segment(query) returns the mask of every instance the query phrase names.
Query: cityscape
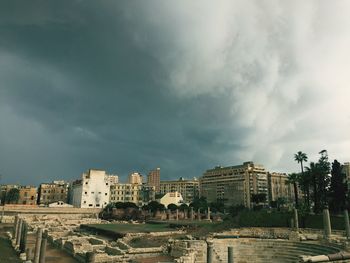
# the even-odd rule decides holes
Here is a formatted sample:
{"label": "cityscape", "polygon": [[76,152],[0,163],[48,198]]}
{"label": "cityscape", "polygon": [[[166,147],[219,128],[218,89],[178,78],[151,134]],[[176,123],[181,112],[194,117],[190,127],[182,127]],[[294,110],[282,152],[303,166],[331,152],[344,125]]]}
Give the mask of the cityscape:
{"label": "cityscape", "polygon": [[[9,184],[1,186],[1,203],[7,205],[15,204],[19,205],[59,207],[94,208],[105,208],[109,203],[124,202],[131,202],[140,207],[156,200],[167,207],[171,203],[179,206],[183,204],[189,205],[196,199],[203,197],[210,204],[222,203],[222,207],[241,206],[252,209],[254,205],[276,206],[278,200],[284,205],[295,206],[295,192],[294,183],[296,173],[292,174],[273,172],[267,171],[263,165],[246,162],[240,165],[223,167],[219,166],[205,171],[202,176],[198,178],[186,179],[181,177],[176,180],[161,180],[160,168],[153,169],[145,176],[137,172],[129,173],[127,182],[119,182],[118,175],[107,174],[105,170],[90,169],[83,173],[80,179],[69,182],[59,179],[49,183],[42,183],[38,186]],[[346,188],[350,181],[350,163],[346,162],[340,166]],[[297,184],[298,199],[303,199],[304,195],[301,184]],[[167,193],[176,193],[181,197],[170,201]],[[253,199],[259,194],[264,196],[260,203]]]}
{"label": "cityscape", "polygon": [[350,1],[323,1],[201,0],[149,1],[73,0],[1,0],[0,9],[0,263],[267,263],[350,262],[350,88]]}

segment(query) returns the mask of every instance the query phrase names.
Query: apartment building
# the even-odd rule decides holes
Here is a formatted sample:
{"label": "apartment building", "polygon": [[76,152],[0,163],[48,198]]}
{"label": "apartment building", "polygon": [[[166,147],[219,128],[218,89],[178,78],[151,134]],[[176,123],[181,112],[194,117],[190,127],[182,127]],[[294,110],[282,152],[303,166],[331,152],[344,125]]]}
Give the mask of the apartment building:
{"label": "apartment building", "polygon": [[146,204],[151,201],[155,200],[155,188],[154,186],[150,186],[143,184],[118,183],[118,184],[111,185],[110,202],[132,202],[139,206]]}
{"label": "apartment building", "polygon": [[182,177],[179,178],[181,179],[177,180],[160,181],[160,192],[161,194],[165,194],[173,192],[177,192],[181,193],[184,202],[186,203],[190,203],[192,202],[194,198],[199,196],[199,180],[196,178],[191,179],[187,180]]}
{"label": "apartment building", "polygon": [[206,197],[208,202],[224,202],[225,205],[243,205],[249,208],[252,207],[252,202],[251,198],[253,194],[265,194],[268,198],[268,184],[267,175],[268,173],[262,165],[255,164],[252,162],[246,162],[240,165],[224,167],[218,166],[213,169],[207,170],[199,180],[200,184],[200,196]]}
{"label": "apartment building", "polygon": [[156,168],[155,170],[150,171],[147,177],[147,184],[150,186],[154,186],[155,188],[156,193],[159,193],[160,189],[160,168]]}
{"label": "apartment building", "polygon": [[72,203],[74,207],[85,208],[102,208],[106,206],[109,202],[110,198],[110,186],[118,183],[118,176],[114,175],[110,175],[106,174],[106,172],[102,170],[91,169],[84,173],[83,172],[81,179],[73,182],[72,187]]}
{"label": "apartment building", "polygon": [[28,186],[20,186],[19,189],[19,198],[17,203],[19,204],[26,205],[36,205],[37,203],[37,188],[34,186],[26,185]]}
{"label": "apartment building", "polygon": [[131,184],[137,184],[141,185],[143,182],[143,177],[140,173],[136,172],[129,174],[128,179],[128,183]]}
{"label": "apartment building", "polygon": [[67,182],[63,181],[54,181],[51,183],[44,183],[40,184],[38,191],[38,204],[44,205],[48,205],[52,203],[61,201],[65,203],[69,202],[68,201],[68,189],[69,185]]}
{"label": "apartment building", "polygon": [[[273,173],[268,173],[268,186],[269,198],[269,202],[275,201],[279,198],[284,198],[287,203],[293,203],[294,201],[294,189],[293,184],[289,183],[288,179],[288,175],[285,173],[279,173],[271,172]],[[301,193],[299,189],[298,194],[299,192],[299,197],[301,197]]]}

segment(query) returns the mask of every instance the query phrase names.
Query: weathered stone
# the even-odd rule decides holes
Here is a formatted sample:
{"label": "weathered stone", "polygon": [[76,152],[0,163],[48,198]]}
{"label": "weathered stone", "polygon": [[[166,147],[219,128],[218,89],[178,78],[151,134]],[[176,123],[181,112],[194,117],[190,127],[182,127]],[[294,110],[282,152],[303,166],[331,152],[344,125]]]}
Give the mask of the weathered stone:
{"label": "weathered stone", "polygon": [[327,208],[323,210],[323,220],[324,230],[324,234],[325,238],[329,238],[331,234],[331,225],[329,211]]}
{"label": "weathered stone", "polygon": [[35,250],[34,255],[34,259],[33,263],[39,263],[40,253],[41,244],[42,238],[42,228],[38,228],[37,230],[36,239]]}

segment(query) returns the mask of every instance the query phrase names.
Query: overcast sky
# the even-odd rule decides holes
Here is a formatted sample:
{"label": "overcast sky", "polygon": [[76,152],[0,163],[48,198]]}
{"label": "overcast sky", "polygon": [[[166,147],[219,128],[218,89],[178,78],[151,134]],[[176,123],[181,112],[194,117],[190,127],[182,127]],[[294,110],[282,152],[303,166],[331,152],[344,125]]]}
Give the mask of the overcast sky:
{"label": "overcast sky", "polygon": [[285,172],[298,171],[300,166],[293,160],[293,154],[300,150],[307,153],[310,160],[317,160],[319,150],[327,149],[331,159],[337,159],[341,162],[350,161],[350,1],[245,1],[119,1],[28,1],[2,0],[0,4],[0,172],[3,183],[37,184],[57,179],[75,180],[88,168],[104,169],[109,173],[118,174],[123,182],[129,172],[138,171],[146,175],[151,168],[161,167],[161,179],[200,176],[205,170],[217,165],[235,165],[250,160],[264,165],[268,170]]}

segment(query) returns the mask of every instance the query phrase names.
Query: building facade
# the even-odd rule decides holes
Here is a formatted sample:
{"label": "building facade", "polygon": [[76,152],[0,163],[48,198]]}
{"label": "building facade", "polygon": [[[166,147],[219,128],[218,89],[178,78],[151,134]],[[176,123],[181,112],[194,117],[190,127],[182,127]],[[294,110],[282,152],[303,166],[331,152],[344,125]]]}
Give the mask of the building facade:
{"label": "building facade", "polygon": [[82,178],[72,183],[72,203],[74,207],[85,208],[102,208],[106,206],[109,202],[110,198],[110,186],[118,183],[118,176],[114,175],[108,175],[105,171],[101,170],[90,169],[85,173],[82,174]]}
{"label": "building facade", "polygon": [[156,169],[149,172],[147,179],[147,184],[150,186],[154,186],[155,188],[156,193],[159,193],[160,189],[160,168],[156,168]]}
{"label": "building facade", "polygon": [[265,194],[268,199],[268,187],[267,172],[262,165],[255,164],[252,162],[246,162],[241,165],[224,167],[218,166],[213,169],[207,170],[200,179],[200,196],[206,197],[206,198],[209,203],[214,202],[223,202],[226,206],[235,205],[243,205],[248,208],[252,207],[252,194]]}
{"label": "building facade", "polygon": [[26,205],[36,205],[37,203],[37,188],[34,186],[26,185],[28,186],[20,186],[19,189],[19,198],[17,203],[19,204]]}
{"label": "building facade", "polygon": [[[294,189],[293,184],[289,183],[288,179],[288,175],[284,173],[268,173],[268,183],[269,201],[270,203],[276,201],[280,198],[284,199],[287,203],[293,203],[294,201]],[[301,197],[301,193],[302,192],[298,191],[299,195],[299,197]]]}
{"label": "building facade", "polygon": [[160,193],[162,194],[166,194],[172,192],[177,192],[181,193],[184,202],[187,203],[191,203],[194,199],[194,198],[199,196],[199,181],[196,177],[191,180],[187,180],[181,177],[179,180],[161,181],[160,184]]}
{"label": "building facade", "polygon": [[143,182],[143,178],[141,174],[137,172],[135,172],[130,174],[129,173],[128,179],[128,183],[131,184],[137,184],[141,185]]}
{"label": "building facade", "polygon": [[51,183],[44,183],[40,184],[38,191],[38,204],[41,205],[48,205],[52,203],[61,201],[62,202],[67,203],[68,199],[68,188],[69,184],[67,182],[61,181],[54,181]]}
{"label": "building facade", "polygon": [[150,202],[151,201],[155,200],[155,188],[154,186],[150,186],[143,184],[118,183],[118,184],[111,185],[110,203],[111,202],[130,202],[134,203],[139,206],[141,206]]}

